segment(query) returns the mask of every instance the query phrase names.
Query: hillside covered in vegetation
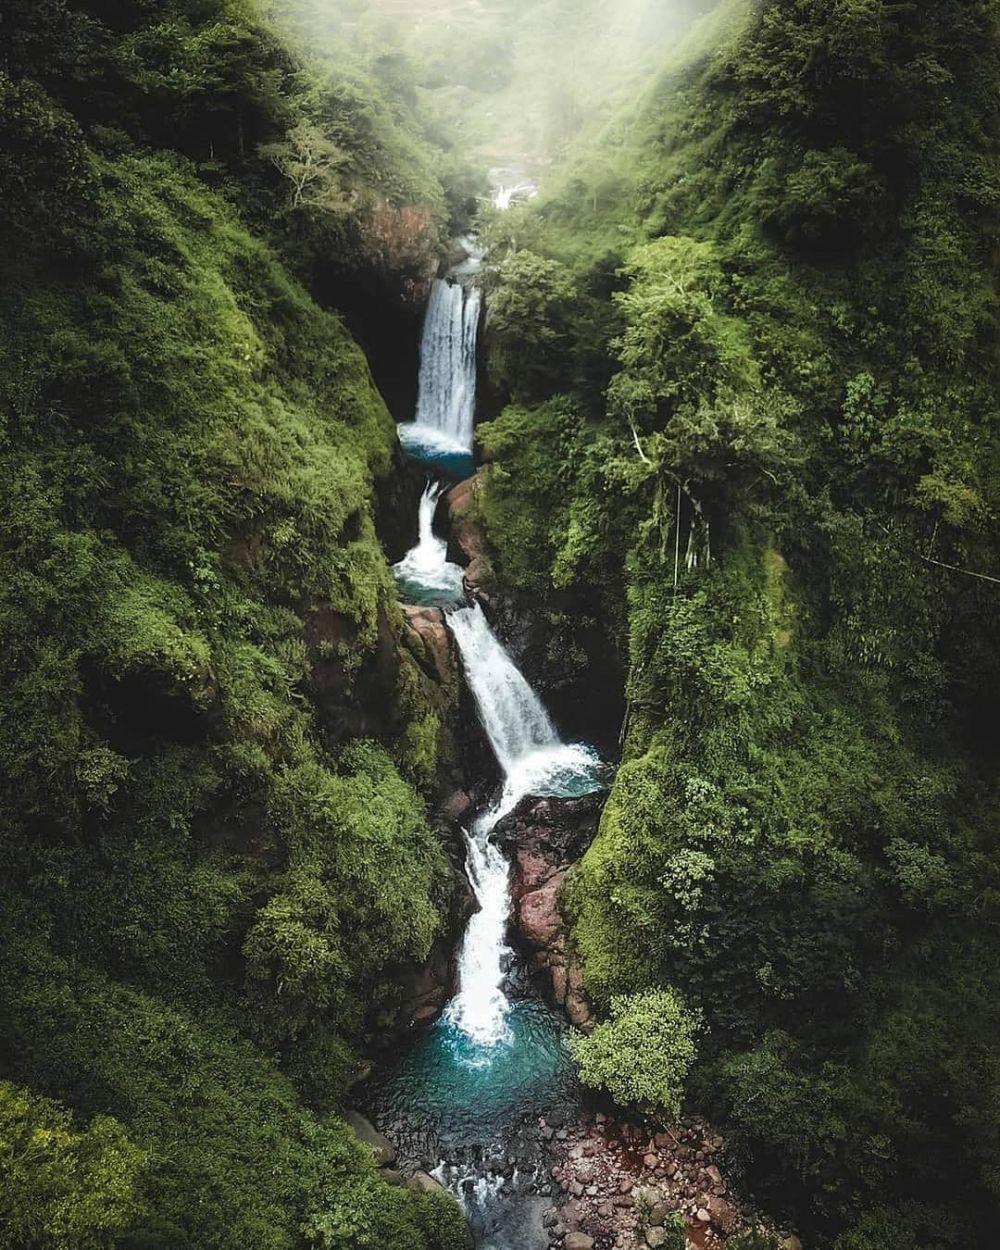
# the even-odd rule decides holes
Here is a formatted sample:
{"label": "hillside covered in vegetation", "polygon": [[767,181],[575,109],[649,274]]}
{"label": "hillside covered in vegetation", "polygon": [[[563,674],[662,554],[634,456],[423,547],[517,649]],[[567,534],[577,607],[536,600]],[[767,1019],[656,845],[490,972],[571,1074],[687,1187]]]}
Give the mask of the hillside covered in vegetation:
{"label": "hillside covered in vegetation", "polygon": [[[618,1111],[654,1128],[697,1116],[666,1143],[722,1168],[747,1203],[733,1249],[994,1250],[1000,1238],[1000,437],[1000,2],[861,0],[490,0],[2,0],[0,26],[0,803],[0,1250],[472,1250],[471,1230],[450,1195],[385,1172],[343,1117],[374,1055],[400,1045],[407,990],[435,950],[451,956],[469,903],[454,844],[483,794],[464,794],[455,709],[430,671],[458,662],[436,607],[409,630],[387,555],[415,525],[421,474],[404,471],[395,421],[413,416],[420,320],[432,283],[477,211],[485,247],[477,479],[449,497],[459,600],[555,749],[569,742],[489,628],[526,638],[592,720],[566,729],[621,748],[620,766],[580,861],[543,863],[549,910],[535,919],[559,948],[562,1004],[582,1030],[563,1049],[571,1079],[600,1091],[595,1144]],[[487,207],[487,164],[545,175],[539,197],[503,213]],[[648,1227],[642,1191],[624,1199],[650,1249],[681,1250],[686,1223],[673,1212]],[[498,777],[486,733],[465,746],[484,792]]]}
{"label": "hillside covered in vegetation", "polygon": [[373,524],[374,489],[391,465],[396,431],[362,355],[333,308],[349,277],[407,292],[426,280],[449,228],[448,186],[434,173],[438,150],[358,63],[334,68],[304,59],[241,0],[116,4],[13,1],[0,13],[0,448],[6,504],[0,528],[3,712],[0,724],[0,1156],[0,1240],[5,1247],[376,1248],[465,1246],[467,1231],[452,1200],[382,1185],[369,1152],[335,1115],[377,1015],[394,1007],[401,967],[424,960],[448,910],[455,879],[427,816],[446,730],[415,660],[401,644],[401,613]]}
{"label": "hillside covered in vegetation", "polygon": [[[588,585],[601,593],[609,642],[629,664],[625,757],[597,839],[570,883],[568,904],[591,998],[620,1021],[643,1021],[651,990],[682,994],[698,1039],[688,1099],[724,1122],[753,1189],[798,1220],[811,1244],[856,1250],[992,1246],[1000,1225],[1000,966],[996,780],[1000,694],[1000,463],[997,449],[998,7],[994,4],[765,3],[724,3],[696,27],[643,99],[583,149],[539,203],[495,222],[489,348],[492,376],[511,403],[479,433],[489,461],[484,509],[503,580],[538,594]],[[620,1050],[603,1045],[599,1066],[609,1089],[643,1088],[633,1029],[622,1024]]]}

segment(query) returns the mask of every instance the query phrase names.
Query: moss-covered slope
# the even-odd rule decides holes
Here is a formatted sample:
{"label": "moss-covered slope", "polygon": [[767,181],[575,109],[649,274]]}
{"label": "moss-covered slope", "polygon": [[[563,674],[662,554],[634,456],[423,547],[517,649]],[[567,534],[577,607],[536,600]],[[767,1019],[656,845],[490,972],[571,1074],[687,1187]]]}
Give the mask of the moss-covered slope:
{"label": "moss-covered slope", "polygon": [[597,841],[572,882],[569,903],[591,993],[599,1004],[653,987],[678,987],[706,1018],[690,1097],[723,1118],[750,1182],[822,1245],[844,1250],[991,1245],[1000,1222],[998,1111],[996,728],[1000,708],[996,301],[998,16],[996,6],[797,3],[725,4],[698,29],[652,92],[534,208],[498,222],[491,356],[498,382],[519,402],[485,430],[489,515],[502,575],[538,587],[537,551],[547,551],[552,583],[605,587],[606,620],[630,664],[624,762]]}
{"label": "moss-covered slope", "polygon": [[[244,4],[6,6],[0,98],[0,453],[5,501],[0,529],[0,808],[0,1065],[12,1084],[0,1086],[0,1238],[6,1246],[216,1248],[464,1246],[466,1236],[454,1203],[382,1185],[370,1155],[335,1116],[379,1012],[393,1012],[400,970],[426,957],[448,908],[452,875],[427,815],[443,729],[416,663],[401,644],[403,626],[371,513],[374,482],[389,469],[395,430],[362,356],[337,316],[318,306],[287,268],[306,264],[297,233],[279,216],[268,233],[259,224],[287,193],[262,143],[284,143],[309,114],[299,83],[307,73]],[[430,222],[439,214],[443,192],[411,204]]]}

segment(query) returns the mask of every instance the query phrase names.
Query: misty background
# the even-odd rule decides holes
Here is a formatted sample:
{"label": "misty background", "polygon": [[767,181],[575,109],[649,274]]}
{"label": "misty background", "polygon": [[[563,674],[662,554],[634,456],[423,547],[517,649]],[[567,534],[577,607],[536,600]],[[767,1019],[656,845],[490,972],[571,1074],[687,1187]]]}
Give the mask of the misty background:
{"label": "misty background", "polygon": [[420,109],[428,125],[446,130],[437,137],[476,162],[494,166],[512,160],[540,164],[565,154],[575,138],[610,119],[643,79],[659,66],[694,18],[714,7],[709,0],[572,0],[371,0],[275,0],[273,17],[316,55],[336,60],[341,74],[348,62],[375,80],[384,94],[409,110]]}

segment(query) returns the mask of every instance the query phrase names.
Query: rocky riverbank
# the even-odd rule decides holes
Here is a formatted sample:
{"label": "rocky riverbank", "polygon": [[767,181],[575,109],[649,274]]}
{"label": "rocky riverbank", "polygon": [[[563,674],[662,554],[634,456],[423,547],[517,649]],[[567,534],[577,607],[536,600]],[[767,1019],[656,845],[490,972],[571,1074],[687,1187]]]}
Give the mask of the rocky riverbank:
{"label": "rocky riverbank", "polygon": [[[549,1142],[550,1172],[558,1197],[548,1218],[551,1245],[570,1250],[634,1250],[644,1246],[654,1250],[671,1244],[670,1230],[681,1226],[675,1217],[680,1216],[689,1244],[704,1250],[718,1250],[727,1238],[748,1225],[749,1212],[732,1191],[717,1162],[724,1140],[698,1119],[657,1132],[633,1123],[618,1121],[598,1112],[589,1123],[556,1129],[542,1122],[539,1133]],[[672,1244],[679,1244],[675,1231]]]}

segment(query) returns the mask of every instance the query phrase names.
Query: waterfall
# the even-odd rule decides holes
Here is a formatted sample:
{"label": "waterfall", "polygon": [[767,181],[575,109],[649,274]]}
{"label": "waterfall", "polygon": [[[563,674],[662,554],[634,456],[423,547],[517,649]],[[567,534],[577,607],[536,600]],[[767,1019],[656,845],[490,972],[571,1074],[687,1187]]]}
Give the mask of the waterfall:
{"label": "waterfall", "polygon": [[538,749],[558,745],[559,739],[544,706],[490,629],[482,607],[477,605],[449,615],[449,624],[461,652],[468,679],[489,741],[505,774],[509,774],[518,760]]}
{"label": "waterfall", "polygon": [[447,542],[434,534],[433,521],[443,488],[440,484],[431,482],[426,488],[419,504],[419,543],[392,569],[402,598],[413,603],[444,607],[455,604],[464,598],[463,569],[447,560]]}
{"label": "waterfall", "polygon": [[494,828],[525,796],[569,794],[592,790],[599,759],[588,746],[562,744],[543,704],[492,632],[480,605],[451,613],[448,618],[485,731],[505,777],[499,802],[480,817],[467,837],[469,877],[480,908],[468,925],[459,958],[459,991],[448,1008],[448,1018],[478,1045],[488,1048],[506,1039],[509,1002],[503,988],[510,952],[505,940],[511,901],[509,864],[491,838]]}
{"label": "waterfall", "polygon": [[525,200],[533,198],[538,192],[533,182],[521,182],[512,186],[501,185],[496,190],[493,197],[494,207],[501,211],[508,211],[516,200]]}
{"label": "waterfall", "polygon": [[416,430],[441,446],[470,451],[473,443],[476,385],[476,349],[481,306],[481,295],[478,289],[438,279],[434,282],[423,331],[418,402],[415,423]]}

